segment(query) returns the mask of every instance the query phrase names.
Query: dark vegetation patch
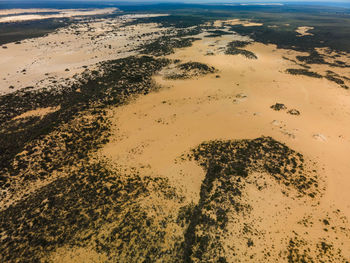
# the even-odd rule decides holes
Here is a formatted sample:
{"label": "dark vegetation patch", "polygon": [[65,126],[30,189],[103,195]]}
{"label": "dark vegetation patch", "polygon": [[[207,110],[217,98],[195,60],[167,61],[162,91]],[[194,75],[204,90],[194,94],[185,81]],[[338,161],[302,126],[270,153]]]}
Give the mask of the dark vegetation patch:
{"label": "dark vegetation patch", "polygon": [[179,65],[178,64],[178,68],[182,70],[197,70],[207,72],[211,72],[212,74],[215,70],[215,68],[202,63],[196,62],[185,62],[187,63],[183,63]]}
{"label": "dark vegetation patch", "polygon": [[258,57],[252,52],[247,50],[239,49],[230,49],[226,51],[226,54],[233,55],[242,55],[249,59],[257,59]]}
{"label": "dark vegetation patch", "polygon": [[328,70],[326,73],[326,74],[325,78],[329,80],[330,81],[334,82],[342,87],[342,88],[349,89],[349,88],[345,83],[343,79],[348,80],[350,80],[349,79],[336,73],[332,71]]}
{"label": "dark vegetation patch", "polygon": [[175,72],[170,74],[166,75],[166,78],[171,79],[185,79],[194,77],[199,76],[203,76],[203,75],[215,73],[217,71],[215,68],[202,63],[196,62],[186,62],[188,63],[177,64],[175,68]]}
{"label": "dark vegetation patch", "polygon": [[336,75],[332,74],[328,74],[327,73],[326,78],[331,81],[341,85],[344,84],[344,81],[341,79],[334,76]]}
{"label": "dark vegetation patch", "polygon": [[[132,24],[147,23],[156,23],[165,28],[173,27],[177,29],[184,29],[194,27],[196,27],[208,21],[210,18],[203,16],[203,13],[200,15],[187,14],[179,12],[177,12],[171,9],[169,10],[168,8],[167,12],[172,14],[168,16],[162,16],[145,18],[135,19],[134,21],[130,22],[131,26]],[[156,6],[153,6],[152,9],[155,10]],[[143,6],[142,9],[144,8]]]}
{"label": "dark vegetation patch", "polygon": [[2,23],[0,27],[0,45],[7,44],[5,43],[15,42],[19,43],[21,40],[39,37],[45,36],[45,35],[54,31],[59,28],[64,27],[72,23],[68,18],[61,18],[59,19],[53,19],[37,20],[21,22],[11,23]]}
{"label": "dark vegetation patch", "polygon": [[220,37],[224,35],[232,35],[232,32],[229,32],[221,30],[208,30],[207,32],[211,34],[204,36],[209,38],[215,37],[213,38],[217,37]]}
{"label": "dark vegetation patch", "polygon": [[293,75],[302,75],[315,78],[323,78],[323,76],[315,72],[311,71],[310,71],[307,69],[287,69],[286,72]]}
{"label": "dark vegetation patch", "polygon": [[[227,252],[222,245],[222,241],[225,237],[226,228],[229,221],[234,217],[244,214],[249,215],[250,206],[242,200],[249,175],[253,172],[266,173],[282,185],[291,190],[288,192],[296,191],[298,196],[306,196],[313,199],[319,194],[317,175],[309,170],[304,163],[304,156],[290,149],[285,145],[278,142],[269,137],[262,137],[254,140],[222,141],[214,141],[201,144],[188,157],[197,161],[206,171],[206,175],[201,187],[199,204],[193,208],[185,236],[184,246],[184,262],[226,262],[225,255],[231,255],[234,251]],[[254,241],[248,241],[247,246],[252,246]],[[284,194],[289,195],[286,190]],[[256,187],[261,190],[257,184]]]}
{"label": "dark vegetation patch", "polygon": [[136,25],[140,23],[157,23],[160,27],[169,28],[173,27],[172,29],[168,29],[163,35],[144,44],[138,50],[143,54],[157,56],[161,56],[168,55],[174,53],[174,48],[182,48],[191,46],[193,42],[200,39],[191,36],[197,35],[204,30],[199,26],[203,23],[207,21],[207,19],[202,17],[169,15],[171,16],[164,16],[145,18],[136,19],[132,21],[125,24],[125,26],[132,25]]}
{"label": "dark vegetation patch", "polygon": [[196,62],[186,62],[188,63],[179,64],[178,67],[180,70],[189,71],[193,70],[197,70],[201,72],[208,73],[213,73],[215,72],[215,68],[202,63]]}
{"label": "dark vegetation patch", "polygon": [[[294,237],[289,240],[289,244],[287,250],[288,254],[287,258],[289,263],[317,262],[332,262],[347,263],[348,259],[344,257],[340,249],[336,249],[331,242],[327,242],[325,239],[315,244],[311,243],[308,241],[299,237]],[[309,247],[309,249],[305,249],[305,247]]]}
{"label": "dark vegetation patch", "polygon": [[233,41],[229,43],[227,48],[233,48],[231,49],[239,48],[243,48],[250,44],[251,44],[251,42],[245,41],[240,41],[236,40],[238,41]]}
{"label": "dark vegetation patch", "polygon": [[[61,247],[86,247],[106,256],[110,262],[153,262],[157,259],[167,257],[175,259],[177,249],[169,250],[165,243],[173,243],[165,238],[167,224],[176,222],[163,215],[159,215],[158,204],[147,209],[141,205],[142,200],[152,195],[158,196],[164,200],[173,200],[181,205],[182,199],[168,183],[165,179],[157,178],[141,177],[137,175],[122,175],[107,168],[109,164],[97,162],[92,163],[87,162],[81,164],[77,170],[43,187],[25,200],[0,213],[0,234],[1,262],[40,262],[51,252]],[[181,235],[178,243],[174,242],[175,246],[180,247]],[[149,215],[149,211],[153,211],[153,216]]]}
{"label": "dark vegetation patch", "polygon": [[284,105],[286,104],[279,103],[275,103],[277,104],[272,105],[270,108],[276,111],[284,110],[288,108]]}
{"label": "dark vegetation patch", "polygon": [[202,30],[199,26],[195,26],[197,27],[186,29],[188,28],[173,29],[169,29],[164,35],[159,37],[144,44],[138,49],[143,54],[151,55],[156,56],[163,56],[168,55],[174,53],[174,48],[182,48],[191,46],[193,42],[201,39],[190,36],[196,35],[202,32]]}
{"label": "dark vegetation patch", "polygon": [[310,69],[311,67],[309,66],[296,61],[296,60],[288,58],[284,56],[282,58],[288,61],[290,61],[296,64],[297,65],[302,67],[306,69]]}
{"label": "dark vegetation patch", "polygon": [[299,116],[300,115],[300,111],[296,109],[290,109],[287,113],[291,115]]}
{"label": "dark vegetation patch", "polygon": [[237,25],[231,26],[231,30],[243,35],[249,36],[249,37],[258,42],[261,42],[265,44],[276,44],[278,48],[292,49],[296,49],[300,51],[307,51],[315,47],[315,43],[312,41],[310,41],[311,36],[302,37],[304,38],[297,37],[296,33],[288,27],[284,26],[277,28],[270,28],[262,18],[260,22],[265,24],[263,26],[249,27],[245,27],[241,25]]}
{"label": "dark vegetation patch", "polygon": [[329,80],[330,81],[334,82],[344,89],[349,89],[349,87],[345,84],[344,80],[347,80],[347,78],[343,76],[341,76],[334,72],[329,70],[327,71],[325,76],[323,76],[318,73],[311,71],[310,71],[307,69],[287,69],[286,72],[293,75],[302,75],[317,78],[323,78],[323,77]]}
{"label": "dark vegetation patch", "polygon": [[350,65],[348,65],[344,62],[337,60],[336,60],[333,62],[327,62],[325,59],[325,55],[323,55],[319,53],[315,50],[311,50],[313,51],[310,51],[309,55],[305,56],[296,56],[297,60],[306,64],[325,64],[334,67],[338,67],[343,68],[350,67]]}
{"label": "dark vegetation patch", "polygon": [[[280,103],[277,103],[269,107],[272,109],[276,111],[286,110],[287,108],[288,107],[284,104]],[[287,111],[288,114],[298,116],[300,115],[300,111],[296,109],[291,109]]]}
{"label": "dark vegetation patch", "polygon": [[192,38],[194,37],[186,38],[177,38],[170,36],[162,36],[154,41],[146,44],[141,47],[141,53],[144,54],[156,56],[161,56],[168,55],[174,53],[174,48],[179,48],[190,47],[194,41],[199,40],[201,39],[197,38]]}
{"label": "dark vegetation patch", "polygon": [[318,51],[312,50],[309,54],[308,56],[299,56],[295,57],[300,61],[307,64],[326,64],[326,60],[325,62],[323,55],[322,55],[317,52]]}
{"label": "dark vegetation patch", "polygon": [[249,44],[250,44],[250,42],[238,41],[233,41],[229,43],[228,44],[226,48],[225,53],[225,54],[232,55],[242,55],[249,59],[257,59],[257,56],[252,52],[247,50],[241,49],[244,47]]}

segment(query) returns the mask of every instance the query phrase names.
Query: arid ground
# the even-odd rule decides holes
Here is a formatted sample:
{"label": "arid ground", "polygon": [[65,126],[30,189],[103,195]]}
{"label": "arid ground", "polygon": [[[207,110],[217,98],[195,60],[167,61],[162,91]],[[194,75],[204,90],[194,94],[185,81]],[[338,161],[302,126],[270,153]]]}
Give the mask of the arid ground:
{"label": "arid ground", "polygon": [[[301,23],[288,32],[296,38],[295,46],[266,41],[261,35],[243,32],[270,30],[281,25],[265,25],[264,21],[245,18],[209,19],[184,26],[186,20],[171,20],[174,15],[164,12],[155,12],[148,14],[119,14],[114,17],[86,17],[43,36],[5,44],[0,47],[0,166],[0,262],[316,262],[350,262],[350,165],[349,161],[350,147],[350,53],[343,49],[311,43],[317,37],[317,27]],[[307,42],[308,48],[297,48],[301,40]]]}

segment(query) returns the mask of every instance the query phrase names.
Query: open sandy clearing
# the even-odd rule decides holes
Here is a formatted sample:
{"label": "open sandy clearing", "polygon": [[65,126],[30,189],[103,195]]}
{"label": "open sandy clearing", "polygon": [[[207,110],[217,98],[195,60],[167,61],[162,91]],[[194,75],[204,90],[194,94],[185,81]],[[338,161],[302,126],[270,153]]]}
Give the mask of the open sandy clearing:
{"label": "open sandy clearing", "polygon": [[302,27],[298,27],[296,30],[297,33],[301,35],[298,36],[312,36],[313,34],[307,31],[314,29],[313,27],[303,26]]}

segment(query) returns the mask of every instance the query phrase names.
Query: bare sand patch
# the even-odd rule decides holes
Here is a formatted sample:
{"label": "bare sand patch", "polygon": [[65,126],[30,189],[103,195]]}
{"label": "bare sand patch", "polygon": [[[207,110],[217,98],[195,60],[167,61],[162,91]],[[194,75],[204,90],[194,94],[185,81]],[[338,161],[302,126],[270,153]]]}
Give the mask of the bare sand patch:
{"label": "bare sand patch", "polygon": [[38,117],[42,118],[46,115],[57,111],[61,108],[59,107],[49,107],[45,108],[39,108],[34,110],[28,111],[20,115],[15,117],[14,120],[30,117]]}
{"label": "bare sand patch", "polygon": [[66,263],[64,262],[78,263],[82,262],[86,263],[105,262],[109,259],[103,254],[98,254],[94,249],[81,247],[77,248],[63,247],[50,254],[49,262]]}
{"label": "bare sand patch", "polygon": [[314,27],[304,26],[300,26],[302,27],[298,27],[295,31],[298,33],[300,37],[303,36],[312,36],[313,34],[307,31],[314,29]]}

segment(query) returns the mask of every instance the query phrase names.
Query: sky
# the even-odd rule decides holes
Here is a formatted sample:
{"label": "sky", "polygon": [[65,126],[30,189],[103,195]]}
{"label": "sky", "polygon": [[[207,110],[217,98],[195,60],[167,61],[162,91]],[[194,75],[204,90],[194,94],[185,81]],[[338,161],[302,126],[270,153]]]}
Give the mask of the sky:
{"label": "sky", "polygon": [[87,3],[103,4],[107,2],[115,4],[138,3],[198,3],[214,3],[212,4],[229,3],[235,4],[242,3],[240,4],[249,3],[294,3],[292,4],[301,3],[314,3],[312,4],[322,3],[322,5],[326,5],[333,6],[331,5],[339,6],[342,2],[344,7],[350,7],[350,0],[0,0],[0,10],[2,7],[1,5],[5,3],[10,5],[12,4],[25,3],[26,5],[30,5],[30,3],[36,4],[41,3],[57,3],[62,4],[66,2],[77,2],[83,4],[84,2]]}
{"label": "sky", "polygon": [[44,0],[0,0],[2,2],[28,2],[26,3],[35,2],[102,2],[100,3],[107,2],[112,2],[116,3],[121,2],[140,2],[138,3],[147,2],[167,2],[190,3],[224,3],[222,2],[231,3],[264,3],[287,2],[301,2],[299,3],[306,2],[326,2],[330,4],[333,2],[337,3],[341,2],[346,3],[350,3],[350,0],[295,0],[124,0],[120,1],[116,0]]}

